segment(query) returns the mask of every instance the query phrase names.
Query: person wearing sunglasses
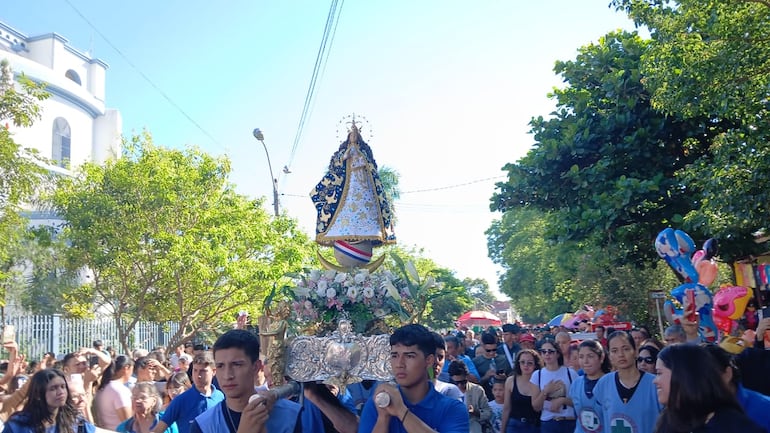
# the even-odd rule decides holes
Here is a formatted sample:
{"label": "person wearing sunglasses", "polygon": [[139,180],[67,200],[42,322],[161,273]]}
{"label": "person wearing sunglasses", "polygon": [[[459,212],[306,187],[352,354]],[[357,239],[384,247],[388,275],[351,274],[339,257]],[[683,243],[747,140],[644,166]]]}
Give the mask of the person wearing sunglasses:
{"label": "person wearing sunglasses", "polygon": [[540,392],[539,388],[531,383],[532,374],[543,366],[542,357],[533,349],[522,349],[517,353],[513,375],[505,381],[504,400],[501,422],[501,432],[512,433],[539,433],[540,413],[532,407],[532,396]]}
{"label": "person wearing sunglasses", "polygon": [[482,341],[481,343],[483,350],[481,354],[473,359],[473,362],[480,375],[479,379],[479,383],[484,389],[488,399],[494,399],[491,382],[494,379],[503,381],[512,370],[506,358],[505,354],[500,354],[497,352],[498,348],[498,341],[497,337],[494,333],[486,332],[481,337]]}
{"label": "person wearing sunglasses", "polygon": [[636,365],[639,370],[645,372],[652,374],[655,374],[655,365],[659,351],[657,348],[651,345],[643,345],[639,350],[639,355],[636,359]]}
{"label": "person wearing sunglasses", "polygon": [[461,361],[452,361],[449,367],[449,372],[452,383],[457,386],[464,396],[462,400],[465,404],[468,412],[470,425],[469,433],[482,433],[485,425],[491,420],[492,413],[488,399],[482,387],[468,381],[467,377],[468,373],[468,367]]}
{"label": "person wearing sunglasses", "polygon": [[563,355],[554,341],[549,339],[543,342],[540,347],[540,353],[544,360],[544,367],[533,373],[531,381],[537,388],[538,392],[532,397],[532,405],[535,410],[541,412],[541,433],[571,433],[575,431],[576,423],[576,416],[572,402],[567,396],[567,392],[572,382],[578,378],[577,372],[565,366]]}

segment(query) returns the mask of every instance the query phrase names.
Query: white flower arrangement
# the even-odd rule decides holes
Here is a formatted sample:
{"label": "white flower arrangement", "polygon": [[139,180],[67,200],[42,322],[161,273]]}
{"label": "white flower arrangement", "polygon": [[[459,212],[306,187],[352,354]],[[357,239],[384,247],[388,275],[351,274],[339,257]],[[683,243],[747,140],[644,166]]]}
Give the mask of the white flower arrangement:
{"label": "white flower arrangement", "polygon": [[332,322],[340,316],[346,316],[352,321],[357,331],[362,332],[361,328],[371,320],[402,312],[401,301],[409,295],[408,289],[400,290],[396,286],[402,284],[389,272],[377,272],[371,273],[366,270],[355,270],[346,272],[312,270],[302,275],[295,276],[294,280],[292,310],[290,319],[302,328],[320,322]]}

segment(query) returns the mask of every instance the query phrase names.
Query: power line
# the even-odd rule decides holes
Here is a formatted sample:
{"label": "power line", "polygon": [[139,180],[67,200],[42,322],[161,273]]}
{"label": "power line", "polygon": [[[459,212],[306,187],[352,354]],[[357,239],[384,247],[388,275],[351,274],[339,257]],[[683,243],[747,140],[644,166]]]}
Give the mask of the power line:
{"label": "power line", "polygon": [[491,180],[503,179],[507,177],[502,175],[498,176],[481,179],[473,180],[468,182],[446,186],[418,190],[404,191],[399,194],[410,194],[428,192],[450,189],[452,189],[465,186],[483,182]]}
{"label": "power line", "polygon": [[[399,194],[411,194],[451,189],[458,188],[487,181],[507,178],[507,176],[501,175],[502,176],[497,176],[480,179],[473,180],[463,183],[431,188],[418,190],[414,190],[402,192]],[[295,194],[285,193],[281,193],[280,196],[305,198],[309,195]],[[404,203],[398,202],[396,203],[400,205]]]}
{"label": "power line", "polygon": [[228,151],[228,149],[220,144],[214,137],[197,122],[183,109],[174,101],[140,69],[114,44],[73,4],[68,0],[63,0],[109,45],[132,69],[133,69],[152,87],[180,113],[215,144],[223,150]]}
{"label": "power line", "polygon": [[340,3],[339,12],[337,12],[338,0],[332,0],[329,11],[327,15],[327,19],[311,77],[299,122],[290,154],[289,162],[285,165],[290,168],[296,153],[304,128],[306,122],[312,111],[313,102],[319,78],[323,73],[319,74],[319,71],[325,70],[326,65],[332,45],[344,0]]}

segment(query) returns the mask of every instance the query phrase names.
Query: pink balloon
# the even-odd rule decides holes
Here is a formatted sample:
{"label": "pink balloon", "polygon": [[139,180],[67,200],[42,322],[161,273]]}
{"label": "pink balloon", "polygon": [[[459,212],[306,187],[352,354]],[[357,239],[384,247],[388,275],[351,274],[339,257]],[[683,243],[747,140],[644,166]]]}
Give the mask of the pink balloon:
{"label": "pink balloon", "polygon": [[708,286],[712,284],[715,280],[717,276],[718,270],[716,262],[712,260],[702,260],[696,264],[696,269],[699,278],[698,282],[704,286]]}
{"label": "pink balloon", "polygon": [[705,250],[700,249],[702,250],[697,250],[693,255],[691,259],[691,263],[695,266],[697,267],[697,264],[703,260],[706,254]]}

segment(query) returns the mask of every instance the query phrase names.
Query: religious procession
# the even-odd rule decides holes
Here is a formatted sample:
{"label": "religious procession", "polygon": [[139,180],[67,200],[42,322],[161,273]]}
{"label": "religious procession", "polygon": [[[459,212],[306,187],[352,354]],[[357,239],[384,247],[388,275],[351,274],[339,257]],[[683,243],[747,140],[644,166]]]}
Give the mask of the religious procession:
{"label": "religious procession", "polygon": [[5,392],[0,416],[8,433],[51,431],[154,433],[283,432],[468,432],[479,433],[664,432],[699,425],[695,431],[767,432],[770,424],[770,382],[766,373],[770,352],[764,349],[766,335],[770,337],[770,317],[760,319],[746,338],[729,337],[734,321],[745,317],[753,292],[741,286],[723,287],[713,296],[708,287],[715,278],[716,241],[711,240],[699,251],[686,233],[667,229],[658,235],[654,247],[683,283],[671,291],[672,300],[665,303],[667,327],[659,340],[651,330],[620,321],[615,307],[561,314],[544,324],[506,323],[486,311],[469,311],[456,319],[454,329],[435,331],[416,323],[425,312],[424,291],[437,283],[430,277],[421,277],[413,264],[397,260],[401,275],[379,269],[386,256],[375,257],[376,247],[395,242],[392,204],[381,183],[371,147],[362,139],[354,117],[346,139],[332,156],[327,171],[310,194],[317,211],[317,244],[333,250],[333,260],[318,254],[323,267],[294,276],[294,285],[274,290],[265,302],[268,327],[254,329],[246,312],[240,312],[234,328],[218,336],[211,347],[182,343],[167,357],[162,348],[125,355],[106,350],[101,342],[59,358],[54,353],[32,363],[21,356],[11,328],[5,328],[3,346],[10,354],[2,381]]}
{"label": "religious procession", "polygon": [[[8,0],[1,19],[14,19],[40,34],[30,36],[0,21],[0,429],[13,433],[770,433],[770,163],[768,1],[678,1],[530,2],[346,2],[351,19],[339,27],[345,60],[328,63],[344,2],[332,0],[327,14],[316,2],[113,2]],[[255,119],[287,129],[287,100],[298,87],[293,77],[303,66],[299,48],[318,13],[328,16],[292,145],[272,148],[289,162],[274,173],[264,132],[251,124]],[[349,114],[337,123],[336,141],[327,128],[340,113],[362,105],[385,120],[380,142],[364,115]],[[566,61],[547,57],[569,42],[595,36]],[[38,27],[51,24],[71,32],[88,50],[78,50],[65,37]],[[458,265],[480,274],[491,264],[491,279],[455,276]],[[114,51],[115,81],[105,79],[109,65],[95,55]],[[124,135],[121,111],[104,105],[108,94],[120,103],[130,135]],[[264,150],[268,170],[255,170],[251,162]],[[401,192],[395,167],[407,174],[409,188]],[[285,186],[292,175],[302,180],[298,195]],[[546,94],[550,105],[538,107],[531,89]],[[266,195],[253,174],[271,178]],[[420,248],[408,238],[434,233]],[[611,22],[604,35],[584,33]],[[306,125],[312,139],[298,152]],[[158,127],[155,139],[145,127],[152,119]],[[309,212],[286,210],[299,201]],[[438,265],[438,256],[454,262],[451,268]],[[327,97],[316,108],[316,91]]]}

